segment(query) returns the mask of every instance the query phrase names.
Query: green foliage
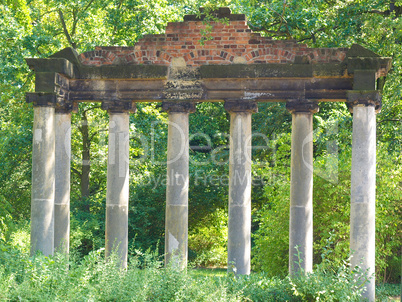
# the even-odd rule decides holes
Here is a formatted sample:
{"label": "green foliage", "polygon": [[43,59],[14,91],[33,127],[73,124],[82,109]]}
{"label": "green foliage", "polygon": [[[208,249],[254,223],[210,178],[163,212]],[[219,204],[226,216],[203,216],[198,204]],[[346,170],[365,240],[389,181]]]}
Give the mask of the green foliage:
{"label": "green foliage", "polygon": [[[328,256],[334,252],[326,247],[333,243],[327,239],[327,246],[323,248],[323,253],[321,254],[322,262],[314,268],[314,272],[310,273],[303,272],[303,268],[296,276],[289,277],[290,283],[295,295],[302,298],[303,301],[361,301],[361,295],[364,291],[364,284],[371,281],[366,272],[362,271],[358,266],[351,270],[349,259],[341,261],[337,260],[332,262]],[[300,261],[300,251],[297,249],[299,261]]]}
{"label": "green foliage", "polygon": [[[59,254],[49,258],[39,255],[29,259],[25,254],[19,254],[10,259],[5,258],[4,248],[0,255],[0,260],[7,259],[12,269],[7,268],[2,260],[0,268],[0,300],[53,301],[75,301],[79,300],[120,301],[239,301],[236,295],[226,292],[226,282],[224,278],[217,279],[213,278],[196,277],[170,268],[162,269],[156,254],[136,252],[130,259],[128,270],[122,270],[118,268],[117,259],[112,256],[109,260],[105,261],[103,250],[93,251],[80,260],[75,260],[71,255],[69,259]],[[20,264],[18,270],[13,264]]]}
{"label": "green foliage", "polygon": [[[356,288],[357,281],[353,279],[353,275],[343,267],[336,272],[331,272],[322,265],[313,273],[305,277],[277,279],[269,277],[263,273],[242,276],[226,275],[226,273],[202,274],[197,270],[179,271],[171,267],[163,268],[157,252],[143,252],[133,249],[129,259],[128,269],[123,270],[119,268],[117,259],[113,254],[106,262],[103,249],[93,251],[83,257],[77,257],[74,252],[68,257],[58,254],[49,258],[37,253],[33,258],[4,242],[0,241],[0,300],[49,301],[86,301],[90,300],[105,301],[307,301],[320,296],[324,301],[358,301],[360,292]],[[382,294],[387,291],[383,287]]]}
{"label": "green foliage", "polygon": [[[190,269],[184,272],[171,267],[163,268],[163,262],[157,250],[143,252],[131,246],[129,255],[128,268],[123,270],[119,268],[117,256],[113,255],[106,261],[103,249],[95,250],[84,256],[73,250],[68,257],[58,254],[49,258],[39,254],[32,257],[28,255],[29,242],[23,240],[28,235],[28,225],[9,234],[10,241],[0,240],[0,300],[49,301],[172,301],[282,301],[360,301],[361,283],[349,270],[349,265],[346,261],[340,265],[326,257],[333,252],[328,249],[324,250],[323,260],[312,273],[291,278],[287,277],[281,278],[271,277],[264,273],[253,273],[248,276],[227,275],[226,270],[210,270]],[[398,294],[398,285],[382,285],[377,286],[377,297],[384,302],[386,297]],[[21,233],[20,229],[27,230]]]}
{"label": "green foliage", "polygon": [[216,266],[221,267],[225,266],[227,261],[227,240],[228,236],[227,231],[227,213],[225,210],[219,209],[198,222],[197,226],[193,227],[189,233],[188,238],[188,245],[190,252],[195,254],[194,260],[190,258],[196,266],[212,267]]}
{"label": "green foliage", "polygon": [[402,167],[401,154],[390,157],[388,151],[392,142],[378,144],[377,159],[377,192],[376,215],[376,259],[377,279],[381,282],[401,282],[401,262],[402,230],[400,222],[400,217],[402,217],[402,209],[401,205],[402,195]]}
{"label": "green foliage", "polygon": [[[161,113],[160,107],[154,104],[138,104],[136,115],[132,117],[132,122],[130,132],[130,151],[130,179],[129,220],[129,239],[136,248],[145,250],[151,247],[155,249],[159,242],[163,242],[165,211],[166,171],[167,113]],[[160,247],[163,249],[164,244]]]}
{"label": "green foliage", "polygon": [[362,282],[363,284],[364,279],[356,279],[354,275],[350,273],[350,267],[345,263],[333,272],[327,270],[324,265],[320,265],[315,269],[314,273],[299,276],[295,278],[291,278],[290,281],[295,296],[302,298],[302,301],[361,301],[361,295],[363,291]]}
{"label": "green foliage", "polygon": [[386,302],[390,301],[389,297],[393,297],[395,301],[401,294],[401,285],[399,284],[382,283],[380,284],[376,284],[376,299],[377,301]]}
{"label": "green foliage", "polygon": [[292,291],[291,285],[288,279],[284,278],[282,279],[269,277],[266,273],[260,273],[256,274],[252,274],[249,276],[240,276],[228,275],[228,289],[240,296],[246,301],[266,302],[283,301],[299,302],[301,299],[295,296]]}
{"label": "green foliage", "polygon": [[288,247],[289,235],[288,235],[290,180],[290,134],[284,134],[277,138],[275,144],[277,148],[275,155],[275,161],[273,167],[267,166],[264,167],[264,176],[270,181],[264,188],[264,197],[267,201],[258,214],[259,228],[254,236],[255,240],[255,246],[253,250],[253,264],[255,269],[264,271],[270,276],[286,276],[288,269]]}

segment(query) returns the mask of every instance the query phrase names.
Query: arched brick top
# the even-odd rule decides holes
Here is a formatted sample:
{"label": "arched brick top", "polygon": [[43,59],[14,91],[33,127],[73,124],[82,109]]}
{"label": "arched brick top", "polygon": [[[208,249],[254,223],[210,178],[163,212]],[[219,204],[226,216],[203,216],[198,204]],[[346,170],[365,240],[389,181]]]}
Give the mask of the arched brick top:
{"label": "arched brick top", "polygon": [[92,65],[97,66],[114,64],[117,58],[116,54],[101,47],[96,47],[95,50],[87,52],[81,54],[79,58],[82,64],[87,65]]}
{"label": "arched brick top", "polygon": [[[267,37],[263,37],[258,33],[254,33],[247,25],[244,15],[238,15],[230,14],[228,23],[209,22],[213,30],[204,37],[201,33],[206,30],[206,24],[191,15],[184,18],[184,22],[169,23],[165,34],[151,35],[146,35],[132,47],[96,47],[95,51],[88,52],[81,54],[80,59],[83,64],[96,66],[114,64],[147,64],[170,65],[173,57],[183,57],[188,66],[242,63],[248,64],[265,63],[294,63],[295,61],[309,63],[331,63],[342,62],[346,56],[347,48],[330,48],[312,49],[303,44],[299,44],[292,40],[273,40]],[[204,43],[200,43],[203,38],[207,39]]]}
{"label": "arched brick top", "polygon": [[227,51],[215,49],[203,49],[195,50],[194,50],[184,55],[185,60],[187,65],[191,66],[195,65],[196,66],[206,64],[231,64],[233,61],[233,56],[229,53]]}

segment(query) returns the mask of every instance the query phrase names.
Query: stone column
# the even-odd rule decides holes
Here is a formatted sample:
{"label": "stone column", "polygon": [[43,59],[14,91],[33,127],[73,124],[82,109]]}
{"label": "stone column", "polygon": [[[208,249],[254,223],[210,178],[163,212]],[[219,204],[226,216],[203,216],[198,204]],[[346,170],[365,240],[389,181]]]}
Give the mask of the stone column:
{"label": "stone column", "polygon": [[71,150],[71,110],[70,106],[66,106],[62,107],[56,107],[55,122],[55,190],[54,213],[54,247],[55,251],[68,254],[69,250],[70,220],[70,172]]}
{"label": "stone column", "polygon": [[228,272],[233,272],[240,275],[246,275],[250,274],[251,234],[251,185],[252,181],[251,174],[251,138],[252,133],[251,124],[251,115],[258,111],[257,103],[248,101],[226,101],[224,107],[230,114],[230,144],[229,167],[229,195],[228,236]]}
{"label": "stone column", "polygon": [[32,159],[32,182],[31,205],[31,255],[38,251],[42,252],[46,256],[52,255],[54,251],[54,204],[55,182],[55,109],[53,104],[34,104],[33,142]]}
{"label": "stone column", "polygon": [[[379,110],[381,106],[378,93],[370,93],[366,94],[367,100],[359,93],[354,94],[350,93],[348,96],[349,101],[348,106],[353,115],[352,159],[351,184],[350,234],[350,249],[352,254],[351,263],[352,268],[359,266],[363,272],[368,272],[368,276],[372,277],[365,286],[366,290],[362,296],[370,301],[375,301],[375,203],[376,169],[376,109]],[[355,99],[360,97],[360,101]]]}
{"label": "stone column", "polygon": [[290,201],[289,240],[289,274],[294,275],[300,272],[306,273],[312,271],[313,260],[313,118],[313,113],[317,112],[319,108],[317,104],[313,102],[295,100],[287,102],[286,107],[292,114],[292,131],[291,154],[291,178]]}
{"label": "stone column", "polygon": [[106,215],[106,228],[105,232],[106,250],[106,257],[110,257],[111,253],[116,253],[120,260],[123,268],[127,267],[128,239],[128,221],[129,179],[129,112],[135,110],[135,104],[119,102],[102,103],[102,109],[108,110],[109,116],[109,141],[107,175]]}
{"label": "stone column", "polygon": [[185,269],[187,265],[188,237],[188,197],[189,175],[189,113],[195,112],[195,107],[194,103],[188,102],[176,102],[170,101],[162,104],[164,110],[168,112],[169,119],[168,130],[167,157],[167,176],[166,199],[165,242],[165,265],[170,264],[179,269]]}

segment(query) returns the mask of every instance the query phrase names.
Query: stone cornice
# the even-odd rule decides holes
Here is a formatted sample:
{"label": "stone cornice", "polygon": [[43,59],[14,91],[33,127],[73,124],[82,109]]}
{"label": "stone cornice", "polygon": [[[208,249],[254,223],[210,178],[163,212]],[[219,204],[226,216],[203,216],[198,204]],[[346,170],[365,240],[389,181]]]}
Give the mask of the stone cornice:
{"label": "stone cornice", "polygon": [[36,72],[51,72],[63,74],[71,78],[78,76],[74,71],[74,66],[71,62],[64,58],[26,58],[27,65]]}
{"label": "stone cornice", "polygon": [[286,104],[286,109],[291,113],[311,113],[311,114],[315,113],[319,111],[319,107],[317,103],[318,102],[303,100],[289,100]]}
{"label": "stone cornice", "polygon": [[195,104],[194,102],[185,102],[169,101],[165,101],[163,102],[162,103],[162,107],[163,111],[165,111],[169,113],[181,113],[179,112],[186,113],[192,113],[196,111]]}
{"label": "stone cornice", "polygon": [[253,101],[233,100],[229,100],[225,101],[224,106],[225,110],[231,113],[246,112],[253,113],[257,113],[258,111],[258,106],[257,102]]}

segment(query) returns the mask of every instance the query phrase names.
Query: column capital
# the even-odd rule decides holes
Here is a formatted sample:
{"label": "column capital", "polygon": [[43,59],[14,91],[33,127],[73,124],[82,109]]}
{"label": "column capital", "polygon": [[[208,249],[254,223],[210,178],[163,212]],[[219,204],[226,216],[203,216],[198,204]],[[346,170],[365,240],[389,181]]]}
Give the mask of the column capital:
{"label": "column capital", "polygon": [[166,101],[162,102],[162,107],[163,111],[165,111],[169,113],[173,112],[178,113],[182,112],[183,113],[193,113],[196,111],[195,104],[194,102],[183,102],[169,101]]}
{"label": "column capital", "polygon": [[375,112],[378,113],[381,111],[382,106],[381,95],[379,91],[353,91],[353,90],[347,92],[347,100],[346,104],[350,112],[353,113],[353,108],[357,106],[364,107],[372,106],[375,108]]}
{"label": "column capital", "polygon": [[55,107],[55,106],[58,102],[58,97],[56,93],[35,92],[30,92],[26,93],[26,102],[29,103],[33,103],[34,107]]}
{"label": "column capital", "polygon": [[319,111],[319,107],[317,103],[318,102],[303,100],[288,100],[286,104],[286,109],[291,113],[312,113],[310,114],[316,113]]}
{"label": "column capital", "polygon": [[102,102],[101,107],[101,109],[106,110],[110,113],[135,113],[136,111],[136,103],[134,102],[129,102],[118,100],[112,100],[110,101],[106,101]]}
{"label": "column capital", "polygon": [[26,103],[32,103],[34,107],[54,107],[56,113],[69,113],[72,111],[77,112],[78,108],[78,103],[68,101],[64,96],[57,93],[49,92],[27,92],[26,95]]}
{"label": "column capital", "polygon": [[257,102],[253,101],[235,100],[229,100],[225,101],[224,106],[225,110],[231,113],[234,112],[242,112],[257,113],[258,111],[258,106]]}
{"label": "column capital", "polygon": [[64,100],[63,100],[60,102],[55,104],[55,113],[58,114],[68,114],[72,112],[77,113],[78,111],[78,103],[74,102],[67,102]]}

